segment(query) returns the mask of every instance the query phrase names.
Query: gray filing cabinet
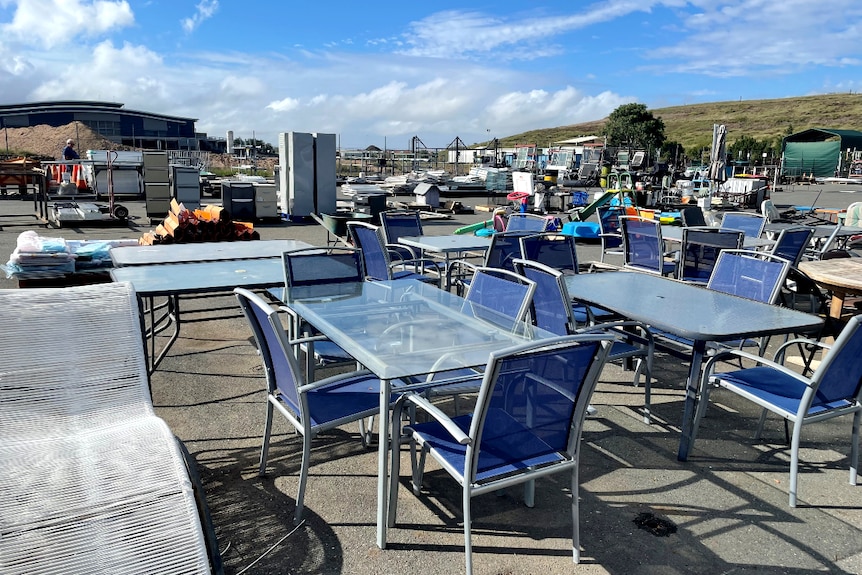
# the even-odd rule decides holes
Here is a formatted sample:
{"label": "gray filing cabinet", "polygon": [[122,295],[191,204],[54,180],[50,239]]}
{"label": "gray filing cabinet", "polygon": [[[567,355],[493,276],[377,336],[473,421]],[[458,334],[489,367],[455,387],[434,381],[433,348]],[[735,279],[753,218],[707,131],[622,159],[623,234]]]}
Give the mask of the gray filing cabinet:
{"label": "gray filing cabinet", "polygon": [[171,181],[171,193],[173,197],[187,209],[192,210],[200,208],[201,203],[200,182],[200,173],[197,168],[186,166],[173,165],[170,167]]}
{"label": "gray filing cabinet", "polygon": [[254,185],[255,191],[255,217],[258,219],[271,219],[280,218],[278,203],[278,192],[275,184],[256,184]]}
{"label": "gray filing cabinet", "polygon": [[167,152],[145,152],[143,154],[143,172],[146,213],[151,222],[155,219],[160,220],[164,219],[170,210],[171,191],[170,186],[170,178]]}

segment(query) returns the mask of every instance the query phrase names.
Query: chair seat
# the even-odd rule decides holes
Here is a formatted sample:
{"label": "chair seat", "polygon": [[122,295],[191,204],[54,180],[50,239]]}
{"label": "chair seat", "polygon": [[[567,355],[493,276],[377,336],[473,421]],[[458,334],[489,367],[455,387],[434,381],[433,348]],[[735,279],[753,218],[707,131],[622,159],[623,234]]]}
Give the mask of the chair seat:
{"label": "chair seat", "polygon": [[[483,433],[483,445],[493,445],[494,449],[484,449],[479,456],[476,479],[480,482],[516,471],[562,461],[566,458],[546,444],[543,440],[501,410],[492,408],[488,412]],[[415,439],[425,444],[455,470],[459,471],[459,479],[464,481],[460,471],[464,469],[466,447],[452,440],[451,434],[437,421],[411,425]],[[470,426],[472,422],[472,413],[451,419],[465,434],[469,433]],[[526,454],[530,454],[530,458],[524,459]]]}
{"label": "chair seat", "polygon": [[[784,410],[788,415],[796,415],[801,399],[807,387],[803,382],[785,373],[763,366],[759,366],[731,372],[715,374],[715,377],[721,380],[723,386],[735,388],[765,402]],[[825,402],[816,395],[807,416],[851,405],[851,401],[845,400]]]}
{"label": "chair seat", "polygon": [[[323,364],[335,363],[349,361],[353,359],[353,357],[336,344],[328,340],[315,341],[313,346],[315,357]],[[301,347],[304,351],[307,349],[307,344],[302,344]]]}

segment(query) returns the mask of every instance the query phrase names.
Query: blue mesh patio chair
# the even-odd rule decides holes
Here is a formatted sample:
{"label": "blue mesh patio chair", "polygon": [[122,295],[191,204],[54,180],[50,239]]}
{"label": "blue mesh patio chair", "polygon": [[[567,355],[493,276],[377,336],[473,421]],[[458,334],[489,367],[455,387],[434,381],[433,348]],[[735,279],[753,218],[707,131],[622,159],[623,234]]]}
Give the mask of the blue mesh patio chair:
{"label": "blue mesh patio chair", "polygon": [[549,232],[519,237],[521,256],[525,259],[540,262],[565,274],[575,274],[579,271],[575,237],[554,232]]}
{"label": "blue mesh patio chair", "polygon": [[520,238],[527,236],[534,235],[535,232],[522,230],[501,232],[494,234],[491,239],[491,245],[485,253],[483,264],[478,265],[465,259],[452,260],[447,271],[448,277],[447,285],[453,286],[458,294],[462,295],[468,288],[474,272],[479,267],[489,267],[514,271],[513,260],[523,256]]}
{"label": "blue mesh patio chair", "polygon": [[354,246],[361,250],[366,277],[370,280],[386,280],[413,279],[429,283],[440,285],[441,276],[432,260],[416,259],[402,260],[397,253],[390,250],[386,245],[379,227],[364,222],[350,221],[347,225],[349,236]]}
{"label": "blue mesh patio chair", "polygon": [[444,261],[431,258],[426,258],[424,253],[418,252],[413,248],[402,244],[398,241],[400,237],[411,237],[424,235],[419,212],[414,210],[387,210],[379,213],[381,227],[386,245],[388,249],[397,253],[402,260],[407,260],[419,258],[427,260],[427,265],[433,264],[438,273],[445,273],[446,265]]}
{"label": "blue mesh patio chair", "polygon": [[623,236],[624,257],[626,269],[664,275],[674,275],[676,268],[676,262],[666,260],[665,255],[659,220],[641,218],[634,216],[620,216],[620,226]]}
{"label": "blue mesh patio chair", "polygon": [[[462,312],[486,322],[495,328],[516,333],[524,333],[528,327],[527,319],[536,287],[533,281],[513,271],[494,268],[480,267],[475,270],[463,303]],[[441,356],[438,364],[452,368],[436,372],[427,378],[428,382],[443,382],[457,379],[457,383],[438,385],[430,388],[424,393],[428,398],[452,397],[456,414],[460,411],[460,395],[478,392],[482,374],[477,370],[459,367],[458,353]]]}
{"label": "blue mesh patio chair", "polygon": [[[848,323],[831,347],[823,343],[807,340],[807,344],[827,350],[821,362],[811,377],[805,377],[784,366],[785,351],[798,340],[790,340],[780,347],[773,361],[738,350],[730,350],[719,353],[706,363],[701,383],[701,390],[692,435],[692,448],[698,427],[707,409],[712,387],[716,386],[730,391],[762,408],[755,439],[760,439],[768,412],[775,413],[793,426],[790,447],[789,505],[794,508],[797,503],[799,451],[803,426],[840,416],[852,414],[850,465],[850,485],[857,485],[860,417],[862,410],[862,363],[858,360],[862,352],[862,316],[855,316]],[[756,366],[729,372],[715,372],[717,363],[734,357],[754,361]]]}
{"label": "blue mesh patio chair", "polygon": [[[426,456],[430,454],[461,487],[465,545],[466,573],[472,575],[471,498],[558,473],[567,473],[570,481],[573,530],[573,560],[579,563],[579,518],[578,471],[581,430],[587,406],[605,361],[611,336],[591,334],[550,338],[492,353],[484,373],[475,409],[472,413],[450,418],[424,397],[406,393],[397,403],[393,417],[399,428],[402,407],[411,407],[426,412],[431,419],[426,423],[412,424],[404,430],[410,441],[413,491],[420,496]],[[392,527],[396,524],[400,465],[400,450],[393,449],[388,523]]]}
{"label": "blue mesh patio chair", "polygon": [[623,238],[620,226],[619,217],[625,213],[623,208],[618,206],[600,206],[597,211],[597,217],[599,223],[601,246],[600,262],[605,262],[605,257],[608,255],[624,256],[623,245]]}
{"label": "blue mesh patio chair", "polygon": [[[788,261],[765,252],[756,252],[744,249],[727,249],[721,251],[705,288],[769,304],[777,304],[781,295],[781,289],[790,268]],[[759,355],[765,351],[768,339],[763,337],[758,341],[750,339],[707,343],[707,352],[713,354],[716,349],[753,347],[757,347]],[[681,350],[685,355],[689,354],[693,344],[691,340],[653,328],[652,333],[660,343],[669,345],[671,349]]]}
{"label": "blue mesh patio chair", "polygon": [[680,218],[681,222],[684,227],[695,227],[708,226],[702,209],[700,206],[689,206],[680,210]]}
{"label": "blue mesh patio chair", "polygon": [[803,256],[809,244],[814,233],[814,228],[806,226],[797,226],[799,227],[783,228],[769,253],[784,258],[790,262],[791,267],[796,267]]}
{"label": "blue mesh patio chair", "polygon": [[540,215],[529,213],[516,212],[509,214],[506,225],[506,231],[530,231],[535,233],[548,231],[552,224],[552,220]]}
{"label": "blue mesh patio chair", "polygon": [[[284,268],[285,284],[287,288],[297,288],[314,287],[314,298],[342,295],[350,292],[352,286],[365,280],[360,249],[337,246],[330,246],[325,248],[306,248],[284,252],[282,258]],[[324,367],[353,362],[353,358],[337,345],[322,336],[315,336],[315,332],[297,316],[289,312],[290,318],[288,337],[291,341],[302,338],[302,342],[295,345],[294,350],[304,352],[306,359],[306,378],[313,382],[315,367]]]}
{"label": "blue mesh patio chair", "polygon": [[709,280],[713,269],[720,253],[725,249],[741,249],[745,234],[739,230],[726,229],[711,227],[685,227],[682,231],[681,247],[677,269],[677,279],[688,282],[706,284]]}
{"label": "blue mesh patio chair", "polygon": [[760,237],[767,222],[766,218],[760,214],[752,212],[726,212],[723,216],[721,222],[721,228],[728,229],[734,229],[743,231],[746,237],[755,238]]}
{"label": "blue mesh patio chair", "polygon": [[252,331],[264,368],[267,408],[259,468],[260,476],[265,474],[274,410],[278,411],[299,433],[302,439],[302,454],[294,520],[297,524],[302,516],[311,452],[311,443],[320,433],[359,420],[363,444],[370,442],[371,426],[366,427],[364,420],[378,414],[381,382],[367,370],[355,371],[334,376],[309,384],[302,377],[276,309],[258,295],[243,288],[236,288],[234,292]]}
{"label": "blue mesh patio chair", "polygon": [[651,423],[650,408],[651,377],[654,348],[653,337],[647,326],[639,322],[626,320],[592,324],[587,324],[578,320],[573,310],[570,297],[562,273],[540,263],[526,260],[516,260],[515,265],[518,272],[534,282],[536,286],[531,306],[531,319],[535,326],[551,333],[562,335],[592,331],[612,333],[616,337],[608,356],[608,361],[617,361],[624,363],[631,359],[636,360],[633,384],[637,386],[643,373],[645,397],[644,418],[645,423]]}

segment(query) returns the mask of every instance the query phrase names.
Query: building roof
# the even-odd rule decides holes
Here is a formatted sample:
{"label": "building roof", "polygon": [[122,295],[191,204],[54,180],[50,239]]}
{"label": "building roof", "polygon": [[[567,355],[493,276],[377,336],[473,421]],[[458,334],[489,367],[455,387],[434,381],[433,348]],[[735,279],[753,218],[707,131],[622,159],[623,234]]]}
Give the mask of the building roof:
{"label": "building roof", "polygon": [[837,137],[841,140],[842,148],[850,147],[862,149],[862,131],[842,129],[820,128],[812,128],[785,137],[783,142],[820,142]]}
{"label": "building roof", "polygon": [[591,136],[583,136],[554,142],[554,144],[561,145],[578,145],[598,140],[602,137],[593,135]]}
{"label": "building roof", "polygon": [[110,113],[121,113],[164,120],[183,122],[197,122],[197,118],[188,118],[135,110],[125,108],[123,103],[111,102],[64,100],[0,105],[0,115],[45,113],[54,112],[83,111]]}

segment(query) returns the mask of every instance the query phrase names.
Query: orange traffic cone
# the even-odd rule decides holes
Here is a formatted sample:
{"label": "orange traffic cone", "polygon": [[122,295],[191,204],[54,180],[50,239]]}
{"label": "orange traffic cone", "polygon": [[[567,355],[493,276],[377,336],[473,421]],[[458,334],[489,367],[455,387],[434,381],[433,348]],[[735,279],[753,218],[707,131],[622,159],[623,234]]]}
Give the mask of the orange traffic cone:
{"label": "orange traffic cone", "polygon": [[79,165],[75,165],[74,168],[75,168],[73,181],[74,181],[78,190],[86,190],[88,186],[85,178],[84,173],[83,166]]}

